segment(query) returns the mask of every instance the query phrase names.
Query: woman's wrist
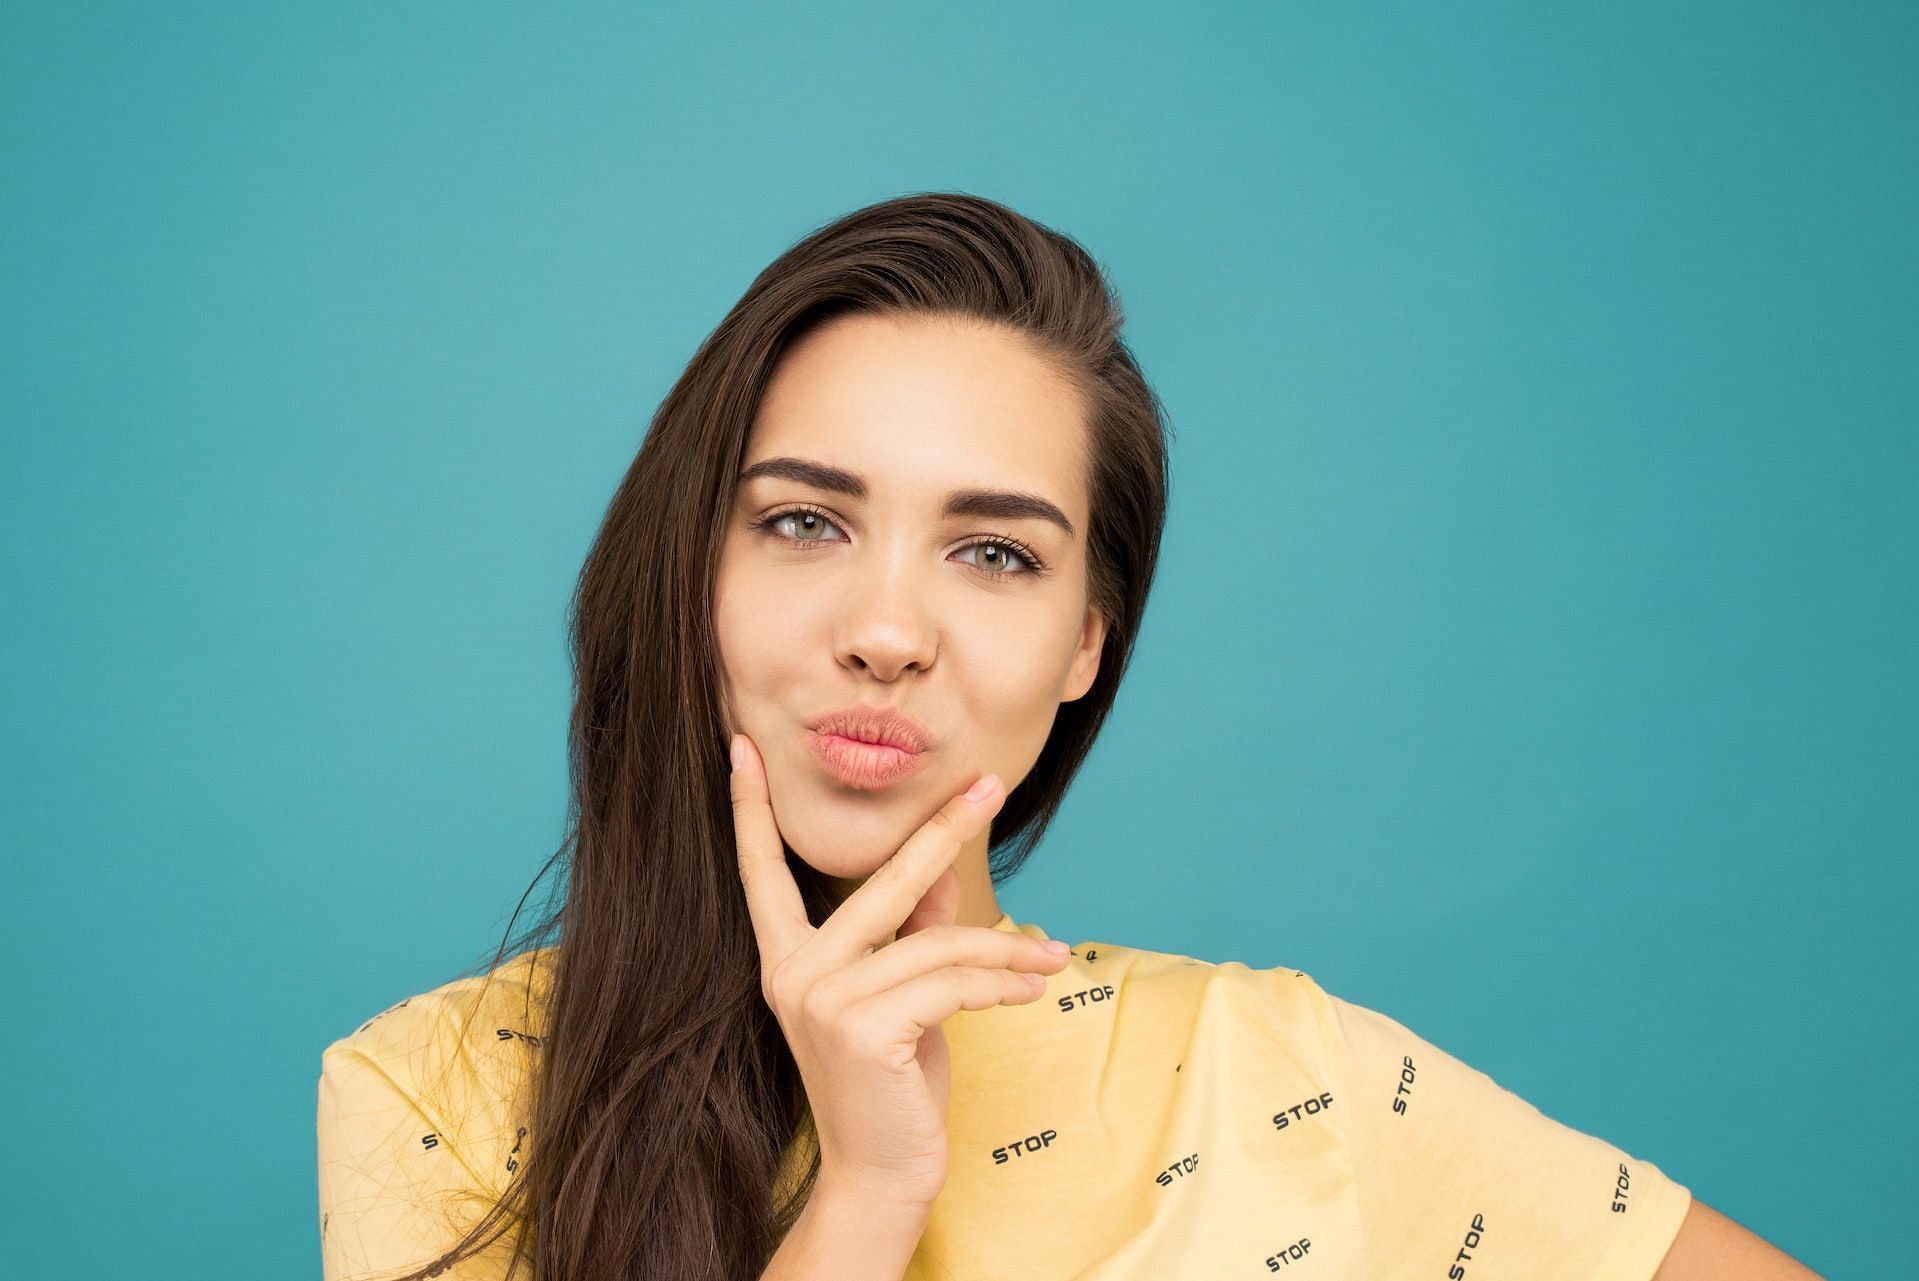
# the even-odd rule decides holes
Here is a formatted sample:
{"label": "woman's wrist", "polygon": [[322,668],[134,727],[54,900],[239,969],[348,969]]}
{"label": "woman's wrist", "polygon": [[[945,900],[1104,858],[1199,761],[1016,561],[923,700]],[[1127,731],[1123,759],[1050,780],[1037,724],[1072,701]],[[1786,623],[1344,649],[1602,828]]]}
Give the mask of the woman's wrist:
{"label": "woman's wrist", "polygon": [[832,1166],[823,1164],[815,1181],[814,1196],[825,1195],[835,1203],[863,1207],[866,1212],[880,1214],[888,1220],[917,1224],[921,1229],[931,1214],[935,1193],[928,1195],[905,1192],[882,1176],[866,1177],[850,1172],[836,1171]]}
{"label": "woman's wrist", "polygon": [[878,1195],[854,1181],[832,1179],[823,1170],[797,1220],[761,1277],[767,1281],[901,1281],[931,1215],[931,1204],[914,1198],[901,1199]]}

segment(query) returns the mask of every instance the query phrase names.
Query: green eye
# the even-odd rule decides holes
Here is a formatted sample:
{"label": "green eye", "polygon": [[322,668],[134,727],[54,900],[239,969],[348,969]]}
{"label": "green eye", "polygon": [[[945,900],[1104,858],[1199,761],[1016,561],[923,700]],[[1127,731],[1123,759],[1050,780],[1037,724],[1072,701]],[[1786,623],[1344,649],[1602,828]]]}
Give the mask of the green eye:
{"label": "green eye", "polygon": [[[1004,564],[1005,555],[1010,554],[1024,568],[1014,571],[1002,569],[979,569],[983,577],[998,577],[1041,576],[1047,572],[1046,566],[1030,549],[1015,541],[1000,536],[969,542],[961,551],[984,547],[997,549],[1001,554],[1000,564]],[[780,523],[792,517],[810,517],[817,523],[810,528],[839,528],[824,512],[811,507],[795,506],[774,512],[752,523],[750,529],[765,531],[791,545],[817,544],[834,540],[814,537],[801,537],[785,533],[779,527]]]}
{"label": "green eye", "polygon": [[[1031,558],[1011,544],[998,540],[986,540],[968,544],[963,550],[971,550],[975,548],[995,548],[1002,554],[1002,565],[1006,555],[1010,555],[1026,567],[1018,573],[1028,573],[1035,572]],[[995,571],[992,576],[1018,576],[1008,574],[1003,571]]]}
{"label": "green eye", "polygon": [[[784,519],[788,516],[805,517],[812,517],[830,526],[831,522],[826,520],[818,514],[804,509],[797,509],[768,518],[770,524]],[[795,541],[821,541],[816,539],[795,539]]]}

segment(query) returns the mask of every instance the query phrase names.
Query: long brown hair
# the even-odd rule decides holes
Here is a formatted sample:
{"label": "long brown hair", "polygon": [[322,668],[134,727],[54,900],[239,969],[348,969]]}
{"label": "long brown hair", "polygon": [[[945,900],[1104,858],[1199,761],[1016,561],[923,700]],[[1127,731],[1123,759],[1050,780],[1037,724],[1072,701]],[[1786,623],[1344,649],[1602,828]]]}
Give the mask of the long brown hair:
{"label": "long brown hair", "polygon": [[[533,947],[550,968],[523,1160],[501,1198],[447,1253],[406,1279],[431,1276],[513,1232],[514,1268],[527,1261],[536,1281],[734,1281],[758,1277],[803,1207],[819,1170],[817,1149],[788,1196],[779,1197],[781,1157],[811,1130],[801,1076],[763,996],[756,940],[736,870],[724,715],[712,615],[714,577],[752,422],[781,354],[814,326],[850,313],[977,318],[1017,333],[1081,394],[1089,440],[1088,599],[1108,620],[1097,678],[1085,696],[1061,705],[1038,761],[1007,797],[990,833],[989,864],[995,885],[1017,872],[1043,835],[1111,708],[1139,630],[1155,569],[1168,498],[1167,418],[1121,337],[1122,309],[1100,266],[1073,240],[984,197],[935,191],[871,204],[812,232],[770,263],[701,345],[662,403],[611,502],[582,569],[568,614],[576,694],[570,726],[571,791],[566,838],[533,883],[560,867],[566,884],[542,922],[474,968],[492,971],[511,952]],[[788,852],[812,921],[822,923],[836,904],[824,877]]]}

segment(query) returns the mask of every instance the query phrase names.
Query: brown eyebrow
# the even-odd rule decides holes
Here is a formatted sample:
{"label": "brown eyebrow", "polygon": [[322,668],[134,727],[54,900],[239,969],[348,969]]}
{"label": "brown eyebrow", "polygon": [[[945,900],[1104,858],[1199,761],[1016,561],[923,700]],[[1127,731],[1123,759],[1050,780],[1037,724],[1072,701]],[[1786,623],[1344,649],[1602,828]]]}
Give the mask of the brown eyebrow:
{"label": "brown eyebrow", "polygon": [[[1070,536],[1076,532],[1071,521],[1057,505],[1035,494],[999,489],[961,489],[948,494],[942,515],[1008,519],[1040,519],[1057,525]],[[781,456],[757,462],[740,472],[736,483],[741,485],[760,477],[782,478],[864,502],[869,493],[862,477],[843,469],[801,458]]]}

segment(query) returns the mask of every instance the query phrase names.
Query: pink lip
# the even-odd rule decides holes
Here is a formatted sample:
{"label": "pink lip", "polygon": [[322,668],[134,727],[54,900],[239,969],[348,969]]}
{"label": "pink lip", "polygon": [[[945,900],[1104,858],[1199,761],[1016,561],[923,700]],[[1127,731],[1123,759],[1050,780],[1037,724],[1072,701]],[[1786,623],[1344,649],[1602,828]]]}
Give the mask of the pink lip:
{"label": "pink lip", "polygon": [[865,790],[877,790],[896,784],[918,770],[935,744],[929,731],[916,720],[895,707],[853,704],[830,711],[811,719],[809,747],[826,772],[849,787]]}
{"label": "pink lip", "polygon": [[808,728],[820,733],[834,735],[856,741],[892,747],[915,753],[926,753],[935,745],[929,731],[915,719],[895,707],[855,704],[839,708],[816,717],[808,722]]}
{"label": "pink lip", "polygon": [[809,746],[814,756],[828,773],[847,786],[862,790],[880,790],[898,783],[919,770],[926,762],[925,754],[893,746],[862,741],[835,733],[815,731],[809,735]]}

